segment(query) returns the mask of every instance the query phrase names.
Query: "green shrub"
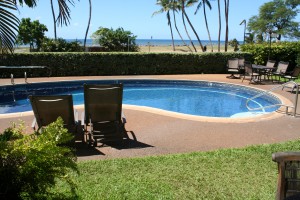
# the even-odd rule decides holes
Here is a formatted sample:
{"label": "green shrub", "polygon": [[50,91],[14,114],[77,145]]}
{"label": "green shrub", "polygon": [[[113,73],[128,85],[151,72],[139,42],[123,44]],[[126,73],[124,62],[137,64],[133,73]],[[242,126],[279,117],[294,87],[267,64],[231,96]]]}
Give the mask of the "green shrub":
{"label": "green shrub", "polygon": [[71,42],[67,42],[67,41],[61,38],[56,39],[58,40],[53,39],[45,38],[42,43],[41,46],[41,51],[46,52],[78,52],[83,51],[82,47],[80,46],[80,42],[76,41]]}
{"label": "green shrub", "polygon": [[300,52],[297,56],[296,63],[297,66],[300,67]]}
{"label": "green shrub", "polygon": [[[14,66],[27,65],[40,65],[48,66],[52,71],[52,76],[85,76],[108,75],[145,75],[168,74],[202,74],[200,73],[211,74],[226,73],[226,66],[228,58],[239,57],[245,57],[246,60],[252,61],[252,56],[248,53],[239,52],[217,53],[204,53],[198,54],[192,53],[188,54],[172,53],[127,53],[129,52],[113,53],[106,52],[98,53],[91,53],[81,52],[79,53],[21,53],[8,55],[7,58],[0,61],[0,65]],[[14,71],[12,70],[2,70],[2,75],[8,77],[13,72],[15,77],[24,76],[22,71],[18,69]],[[48,74],[46,70],[39,69],[34,71],[27,70],[28,76],[47,76]]]}
{"label": "green shrub", "polygon": [[268,59],[269,52],[270,50],[270,60],[276,60],[277,62],[282,61],[288,61],[289,63],[289,69],[295,68],[296,64],[296,58],[298,53],[299,55],[300,51],[300,42],[279,42],[275,43],[271,43],[271,49],[269,43],[257,44],[249,44],[241,45],[241,49],[243,52],[247,52],[252,54],[253,55],[254,63],[257,64],[266,64],[266,63]]}
{"label": "green shrub", "polygon": [[17,126],[15,124],[11,127],[5,130],[3,134],[0,134],[0,199],[37,199],[63,197],[65,194],[53,194],[49,193],[49,188],[53,187],[58,179],[65,181],[69,184],[71,190],[74,191],[75,185],[72,181],[72,177],[68,173],[72,171],[77,171],[76,158],[72,150],[61,145],[72,139],[72,135],[68,133],[66,129],[63,128],[63,122],[61,118],[57,118],[59,119],[45,128],[42,134],[24,134],[24,124]]}

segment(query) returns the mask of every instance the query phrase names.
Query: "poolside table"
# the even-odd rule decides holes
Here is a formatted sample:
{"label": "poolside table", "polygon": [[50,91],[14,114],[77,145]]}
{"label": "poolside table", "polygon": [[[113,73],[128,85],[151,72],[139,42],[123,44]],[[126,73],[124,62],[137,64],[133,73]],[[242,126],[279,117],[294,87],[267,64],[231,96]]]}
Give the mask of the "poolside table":
{"label": "poolside table", "polygon": [[258,72],[256,73],[259,73],[261,75],[266,75],[265,72],[275,69],[272,67],[271,67],[260,65],[252,64],[252,68]]}

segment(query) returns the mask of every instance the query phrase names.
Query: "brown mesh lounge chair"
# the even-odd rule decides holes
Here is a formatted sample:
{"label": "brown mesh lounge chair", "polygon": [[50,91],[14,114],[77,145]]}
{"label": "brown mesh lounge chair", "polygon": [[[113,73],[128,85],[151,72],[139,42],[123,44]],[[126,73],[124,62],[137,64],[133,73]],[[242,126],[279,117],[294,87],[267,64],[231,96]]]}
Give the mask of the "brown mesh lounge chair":
{"label": "brown mesh lounge chair", "polygon": [[300,72],[300,68],[296,67],[295,67],[293,71],[288,75],[283,76],[283,77],[285,80],[288,79],[290,81],[298,79]]}
{"label": "brown mesh lounge chair", "polygon": [[[280,61],[278,64],[276,71],[271,74],[276,77],[274,78],[279,81],[280,81],[280,78],[284,76],[286,73],[289,63],[290,62],[286,62]],[[278,80],[277,78],[278,76]]]}
{"label": "brown mesh lounge chair", "polygon": [[[43,127],[57,120],[59,116],[63,119],[64,123],[64,127],[67,128],[70,133],[74,133],[74,136],[78,137],[83,140],[83,134],[79,135],[80,133],[80,127],[77,122],[77,111],[75,117],[73,107],[72,95],[57,95],[55,96],[29,96],[29,97],[35,117],[35,118],[32,124],[32,128],[35,129],[36,125],[38,126],[38,131]],[[75,137],[73,141],[75,143]]]}
{"label": "brown mesh lounge chair", "polygon": [[260,74],[258,73],[253,72],[252,66],[251,62],[245,61],[244,64],[245,71],[243,75],[241,76],[243,76],[242,83],[246,77],[250,77],[250,80],[249,85],[251,82],[255,82],[260,81]]}
{"label": "brown mesh lounge chair", "polygon": [[238,74],[240,73],[239,66],[239,59],[237,58],[231,58],[233,59],[228,59],[227,66],[227,71],[232,74],[229,76],[226,77],[232,79],[236,79],[239,77],[234,76],[234,74]]}
{"label": "brown mesh lounge chair", "polygon": [[278,152],[272,154],[272,159],[273,161],[278,163],[278,183],[277,187],[276,200],[299,200],[300,198],[300,152]]}
{"label": "brown mesh lounge chair", "polygon": [[119,142],[128,137],[126,133],[124,124],[127,122],[124,116],[122,116],[122,108],[123,86],[122,84],[100,85],[92,85],[84,84],[84,92],[85,110],[84,119],[85,132],[88,137],[89,142],[95,146],[97,146],[97,142],[101,142],[103,144],[119,141]]}

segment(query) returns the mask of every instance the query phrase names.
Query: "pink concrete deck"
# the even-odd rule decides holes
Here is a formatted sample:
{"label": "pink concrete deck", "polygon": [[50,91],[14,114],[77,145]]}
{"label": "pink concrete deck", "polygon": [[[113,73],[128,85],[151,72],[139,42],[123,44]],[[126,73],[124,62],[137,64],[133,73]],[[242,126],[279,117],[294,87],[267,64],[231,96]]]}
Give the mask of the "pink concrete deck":
{"label": "pink concrete deck", "polygon": [[[127,120],[126,129],[130,137],[133,132],[138,141],[137,142],[131,141],[122,148],[105,147],[91,148],[84,146],[78,148],[78,160],[114,158],[121,157],[134,157],[199,151],[206,151],[223,148],[242,147],[255,144],[274,143],[297,139],[300,135],[300,105],[297,109],[297,117],[287,116],[282,113],[276,113],[276,116],[257,118],[249,120],[212,120],[198,119],[169,114],[155,110],[147,109],[139,109],[129,106],[124,106],[124,110]],[[46,78],[35,78],[29,79],[29,82],[51,81],[87,79],[137,79],[174,79],[205,80],[212,81],[229,82],[237,84],[248,85],[249,81],[245,80],[243,84],[240,79],[226,79],[226,75],[208,75],[200,74],[202,75],[142,76],[94,77],[68,77]],[[11,121],[24,120],[27,126],[30,126],[33,118],[32,114],[26,116],[10,117],[4,117],[0,118],[0,131],[7,127]],[[276,90],[276,93],[293,102],[295,95],[287,91]],[[249,86],[263,89],[269,89],[275,86],[272,82],[260,85],[251,85]],[[10,79],[0,79],[0,85],[6,84],[10,84]],[[24,79],[16,79],[16,83],[24,83]]]}

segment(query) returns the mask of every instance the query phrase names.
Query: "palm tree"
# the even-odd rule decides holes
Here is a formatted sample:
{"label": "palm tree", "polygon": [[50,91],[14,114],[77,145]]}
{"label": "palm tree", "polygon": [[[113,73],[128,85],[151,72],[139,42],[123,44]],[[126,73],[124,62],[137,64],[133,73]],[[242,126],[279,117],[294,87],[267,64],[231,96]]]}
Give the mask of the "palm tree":
{"label": "palm tree", "polygon": [[89,29],[91,19],[92,7],[91,0],[89,0],[89,16],[88,25],[86,31],[84,42],[84,50],[86,46],[86,42]]}
{"label": "palm tree", "polygon": [[171,21],[170,16],[170,8],[172,7],[170,1],[171,0],[157,0],[156,5],[157,5],[161,6],[161,9],[155,12],[154,12],[152,16],[165,12],[167,12],[166,17],[167,15],[168,25],[170,28],[171,35],[172,39],[173,51],[175,51],[175,47],[173,33]]}
{"label": "palm tree", "polygon": [[227,52],[228,42],[228,36],[229,30],[228,25],[229,9],[229,0],[224,0],[225,6],[225,19],[226,23],[225,38],[225,52]]}
{"label": "palm tree", "polygon": [[1,54],[7,53],[9,52],[13,52],[13,50],[17,36],[16,32],[18,32],[18,29],[20,21],[19,20],[10,10],[18,10],[15,3],[17,3],[12,0],[1,0],[0,3],[0,16],[1,14],[0,21],[0,46]]}
{"label": "palm tree", "polygon": [[182,6],[181,4],[182,18],[183,24],[187,35],[193,48],[194,48],[194,51],[197,52],[197,49],[196,49],[194,44],[187,30],[185,22],[185,17],[187,16],[185,12],[185,0],[181,0]]}
{"label": "palm tree", "polygon": [[57,39],[56,26],[57,25],[63,25],[68,26],[70,22],[71,17],[70,14],[70,9],[68,4],[66,3],[70,3],[73,7],[74,5],[74,0],[57,0],[58,5],[59,9],[59,13],[57,17],[58,18],[56,18],[54,10],[53,1],[54,0],[50,0],[54,25],[54,32],[55,40]]}
{"label": "palm tree", "polygon": [[211,37],[208,25],[206,11],[206,4],[211,11],[212,7],[209,0],[201,0],[198,5],[196,10],[195,13],[196,14],[198,10],[199,10],[202,5],[203,9],[203,12],[205,20],[206,27],[210,43],[211,47],[211,51],[213,52],[213,47],[211,39]]}
{"label": "palm tree", "polygon": [[179,31],[177,26],[175,14],[175,10],[177,13],[177,10],[180,10],[180,6],[181,8],[180,4],[177,3],[179,2],[172,0],[171,1],[171,6],[173,7],[171,7],[173,15],[173,19],[175,28],[183,43],[192,53],[192,49],[187,45]]}
{"label": "palm tree", "polygon": [[219,26],[218,41],[218,52],[220,52],[220,44],[221,30],[221,17],[220,4],[220,0],[218,0],[218,7],[219,21]]}

